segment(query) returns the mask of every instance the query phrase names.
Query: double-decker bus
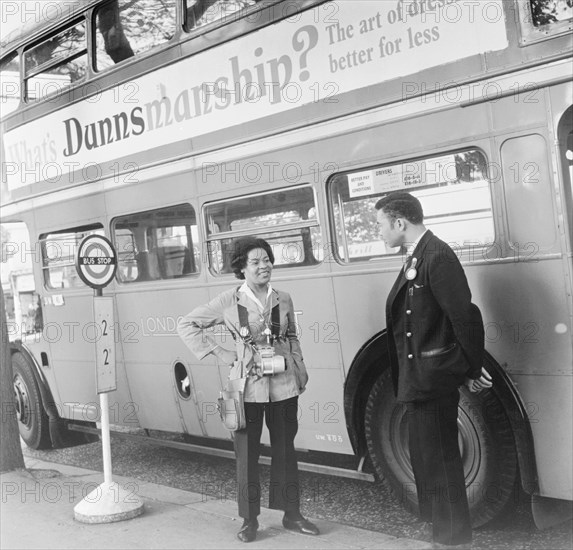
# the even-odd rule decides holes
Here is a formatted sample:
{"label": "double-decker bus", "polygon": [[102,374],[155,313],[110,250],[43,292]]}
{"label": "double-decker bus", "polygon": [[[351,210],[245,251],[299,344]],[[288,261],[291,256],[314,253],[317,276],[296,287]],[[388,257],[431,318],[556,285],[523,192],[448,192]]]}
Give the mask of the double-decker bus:
{"label": "double-decker bus", "polygon": [[[31,332],[11,328],[15,394],[21,434],[27,445],[38,449],[67,443],[66,427],[86,431],[100,420],[93,355],[100,330],[92,318],[93,291],[79,279],[74,263],[78,245],[87,234],[106,235],[119,254],[116,277],[103,293],[114,300],[117,389],[109,394],[110,422],[151,434],[180,434],[214,442],[231,439],[219,420],[215,403],[229,368],[211,357],[199,362],[176,335],[177,318],[237,283],[229,267],[229,252],[237,236],[258,235],[270,241],[276,256],[273,284],[292,294],[310,383],[300,402],[299,449],[355,456],[358,476],[366,460],[410,511],[418,506],[406,439],[404,408],[393,397],[388,368],[383,304],[404,260],[398,251],[386,248],[376,231],[374,203],[389,190],[407,189],[422,200],[428,228],[450,243],[463,264],[486,327],[486,367],[494,379],[494,388],[475,395],[462,388],[459,412],[460,442],[473,525],[484,524],[511,506],[517,486],[530,493],[536,519],[572,502],[572,171],[571,3],[565,0],[390,0],[386,1],[90,0],[52,5],[49,13],[2,44],[2,95],[12,110],[2,117],[2,223],[9,232],[11,222],[25,224],[31,244],[6,241],[5,257],[24,256],[32,264],[35,288],[41,300],[41,325]],[[222,346],[233,346],[230,336],[220,329],[215,334]]]}

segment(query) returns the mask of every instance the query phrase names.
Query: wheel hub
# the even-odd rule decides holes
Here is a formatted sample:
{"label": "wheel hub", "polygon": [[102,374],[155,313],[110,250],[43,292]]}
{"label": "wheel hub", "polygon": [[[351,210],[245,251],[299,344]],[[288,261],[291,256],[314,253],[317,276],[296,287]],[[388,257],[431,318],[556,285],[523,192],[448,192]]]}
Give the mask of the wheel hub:
{"label": "wheel hub", "polygon": [[30,419],[30,409],[29,394],[25,383],[18,375],[14,381],[15,402],[18,421],[26,426],[29,425]]}

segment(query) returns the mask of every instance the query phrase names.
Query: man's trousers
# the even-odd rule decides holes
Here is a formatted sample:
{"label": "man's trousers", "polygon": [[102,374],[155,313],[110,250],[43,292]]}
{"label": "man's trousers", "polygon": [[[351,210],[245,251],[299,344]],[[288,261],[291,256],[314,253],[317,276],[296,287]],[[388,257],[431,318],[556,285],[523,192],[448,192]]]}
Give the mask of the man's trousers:
{"label": "man's trousers", "polygon": [[421,517],[424,521],[432,522],[434,542],[450,545],[466,543],[471,541],[472,535],[464,473],[458,442],[458,430],[457,423],[459,396],[459,390],[440,398],[427,401],[407,403],[410,456],[415,478]]}

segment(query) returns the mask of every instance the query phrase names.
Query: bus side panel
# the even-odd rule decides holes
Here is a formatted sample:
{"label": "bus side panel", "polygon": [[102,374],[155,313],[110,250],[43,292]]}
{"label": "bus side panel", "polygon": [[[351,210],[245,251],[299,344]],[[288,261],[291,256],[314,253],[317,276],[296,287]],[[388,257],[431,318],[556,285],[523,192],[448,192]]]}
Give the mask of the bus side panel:
{"label": "bus side panel", "polygon": [[343,406],[344,371],[342,365],[340,326],[336,323],[337,315],[333,294],[334,290],[328,278],[316,273],[311,277],[301,269],[300,277],[282,282],[281,277],[285,272],[276,268],[273,275],[273,287],[286,291],[292,296],[303,355],[310,379],[306,390],[299,399],[299,429],[296,444],[299,448],[349,454],[353,452],[346,428]]}
{"label": "bus side panel", "polygon": [[[568,326],[568,307],[564,299],[565,291],[560,260],[550,259],[537,262],[492,264],[485,269],[474,266],[466,269],[472,288],[484,315],[486,334],[486,345],[500,364],[505,365],[508,373],[566,376],[572,375],[571,335],[559,327]],[[551,288],[548,287],[547,281],[551,281]],[[521,280],[517,286],[515,280]]]}
{"label": "bus side panel", "polygon": [[[336,298],[336,304],[344,367],[348,370],[360,348],[373,336],[384,329],[386,325],[385,314],[386,297],[395,280],[400,267],[396,267],[396,271],[373,273],[351,274],[344,276],[333,277],[334,294]],[[361,292],[349,292],[348,289],[360,288]],[[380,374],[383,370],[383,365],[380,365]]]}
{"label": "bus side panel", "polygon": [[[229,439],[232,435],[222,424],[217,408],[217,399],[228,377],[229,367],[218,362],[214,356],[210,355],[200,361],[196,358],[177,335],[176,347],[183,362],[189,366],[189,373],[192,383],[192,389],[200,417],[202,435],[215,438]],[[222,290],[221,286],[211,289],[205,287],[203,282],[196,281],[190,283],[187,289],[182,292],[172,304],[173,310],[178,317],[184,316],[199,305],[206,303]],[[234,349],[234,341],[225,327],[216,327],[211,334],[222,347],[229,349]],[[206,264],[202,264],[202,269],[206,268]]]}
{"label": "bus side panel", "polygon": [[[476,297],[484,314],[487,348],[513,379],[528,412],[535,443],[535,453],[538,469],[541,495],[572,500],[571,468],[564,467],[571,462],[572,435],[571,424],[572,368],[573,362],[570,332],[559,328],[569,326],[569,314],[563,277],[561,260],[542,260],[536,263],[508,263],[489,265],[487,269],[471,268],[466,270]],[[564,465],[556,469],[553,464]]]}
{"label": "bus side panel", "polygon": [[[62,278],[62,288],[55,288],[57,277],[50,283],[40,281],[45,287],[43,294],[47,299],[43,301],[43,343],[49,346],[48,361],[49,367],[43,369],[50,383],[59,414],[64,418],[90,422],[98,421],[101,414],[96,384],[95,348],[100,328],[95,325],[93,303],[94,291],[86,286],[67,287],[71,278],[75,278],[75,266],[68,266],[67,277]],[[101,222],[104,227],[104,195],[99,195],[44,205],[42,197],[37,200],[38,205],[34,212],[36,229],[40,234],[35,237],[63,230],[73,232],[76,228]],[[135,428],[139,425],[137,415],[130,405],[131,398],[123,365],[122,350],[117,333],[115,340],[116,344],[116,375],[117,389],[109,393],[110,422],[114,424],[127,424]],[[72,251],[72,242],[65,242],[60,245],[56,243],[50,250],[50,255],[65,259]],[[114,282],[103,290],[103,296],[113,294]],[[44,275],[40,274],[36,280],[41,280]],[[60,214],[66,212],[65,218]]]}
{"label": "bus side panel", "polygon": [[[187,357],[188,353],[176,331],[178,316],[184,312],[180,309],[187,304],[189,311],[196,304],[206,301],[206,294],[204,290],[198,292],[187,289],[162,289],[155,285],[144,285],[134,284],[129,290],[118,292],[117,299],[123,333],[122,339],[127,373],[136,408],[144,428],[198,435],[202,435],[198,408],[192,395],[185,399],[178,393],[174,367],[177,362]],[[214,368],[213,377],[218,380],[218,374]]]}
{"label": "bus side panel", "polygon": [[572,396],[573,392],[573,377],[553,376],[549,375],[541,376],[535,375],[515,375],[514,379],[519,390],[524,398],[535,443],[535,455],[539,477],[539,495],[569,501],[573,500],[573,460],[571,450],[573,446],[571,423],[573,416]]}

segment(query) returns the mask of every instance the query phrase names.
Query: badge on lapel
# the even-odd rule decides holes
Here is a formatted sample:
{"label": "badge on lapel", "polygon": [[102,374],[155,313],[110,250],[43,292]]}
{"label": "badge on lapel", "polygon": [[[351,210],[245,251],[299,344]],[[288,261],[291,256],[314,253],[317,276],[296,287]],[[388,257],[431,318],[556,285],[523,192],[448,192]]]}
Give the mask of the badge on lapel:
{"label": "badge on lapel", "polygon": [[416,278],[417,274],[416,266],[417,262],[417,258],[413,257],[410,267],[405,271],[405,278],[410,281]]}

